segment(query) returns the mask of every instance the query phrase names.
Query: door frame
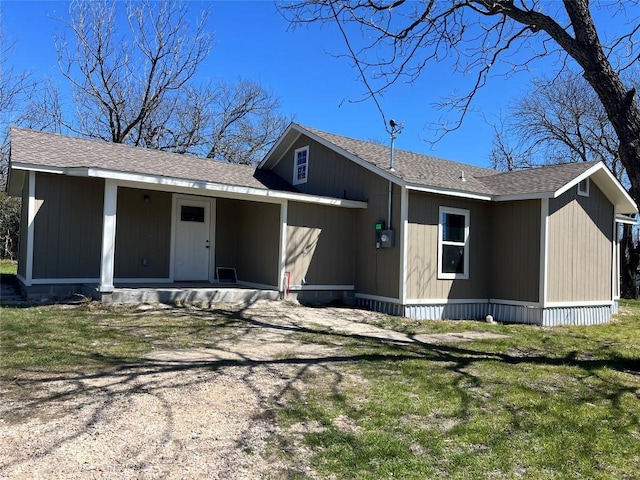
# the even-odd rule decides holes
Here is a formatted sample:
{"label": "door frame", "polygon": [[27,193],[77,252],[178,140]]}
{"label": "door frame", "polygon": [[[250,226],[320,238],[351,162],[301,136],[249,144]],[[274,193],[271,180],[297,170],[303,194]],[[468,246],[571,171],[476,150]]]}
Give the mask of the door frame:
{"label": "door frame", "polygon": [[215,264],[215,252],[216,244],[215,240],[216,226],[216,198],[211,197],[173,193],[172,197],[171,234],[170,265],[170,281],[175,283],[176,232],[178,221],[178,214],[177,210],[178,204],[178,199],[206,202],[210,204],[209,213],[210,211],[209,226],[209,256],[208,283],[216,283]]}

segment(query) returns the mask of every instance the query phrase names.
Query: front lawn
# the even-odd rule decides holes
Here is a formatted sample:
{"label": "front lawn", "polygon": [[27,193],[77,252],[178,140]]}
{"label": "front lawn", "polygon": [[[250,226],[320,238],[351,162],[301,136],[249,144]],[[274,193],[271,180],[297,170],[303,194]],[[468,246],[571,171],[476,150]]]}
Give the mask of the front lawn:
{"label": "front lawn", "polygon": [[[280,434],[272,439],[272,454],[293,466],[302,450],[321,478],[352,479],[509,478],[563,479],[636,479],[640,470],[640,302],[622,302],[622,313],[611,323],[604,326],[544,328],[516,325],[492,325],[476,322],[421,322],[376,316],[376,324],[412,335],[475,330],[506,334],[507,338],[433,344],[387,342],[318,327],[287,327],[292,344],[318,344],[341,349],[345,354],[315,361],[321,368],[307,371],[302,365],[299,376],[305,387],[292,389],[272,402],[273,410],[264,414],[278,423]],[[21,376],[44,372],[107,370],[121,364],[144,363],[144,356],[153,349],[214,348],[222,339],[228,343],[248,332],[249,321],[241,319],[238,311],[221,306],[216,309],[174,308],[165,310],[111,309],[90,305],[0,309],[0,382],[6,386],[18,382]],[[291,468],[286,478],[307,478],[304,472]],[[265,328],[262,320],[251,323],[253,329]],[[286,357],[287,363],[296,364],[295,357]]]}
{"label": "front lawn", "polygon": [[287,407],[277,416],[282,426],[290,431],[298,431],[301,425],[313,425],[303,436],[303,442],[313,451],[312,462],[324,478],[390,479],[461,478],[610,479],[637,478],[640,468],[640,303],[624,302],[622,314],[612,324],[590,327],[566,327],[550,329],[512,325],[489,325],[470,322],[406,322],[402,329],[414,333],[430,333],[434,331],[485,330],[509,334],[509,339],[437,346],[407,346],[387,349],[383,358],[354,363],[344,372],[359,382],[345,382],[338,387],[328,377],[324,383],[316,378],[304,394],[289,398]]}

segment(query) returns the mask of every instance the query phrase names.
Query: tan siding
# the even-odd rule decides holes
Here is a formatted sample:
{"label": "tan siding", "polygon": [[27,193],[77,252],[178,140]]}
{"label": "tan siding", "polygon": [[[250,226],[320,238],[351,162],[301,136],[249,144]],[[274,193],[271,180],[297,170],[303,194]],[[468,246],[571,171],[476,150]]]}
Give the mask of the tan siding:
{"label": "tan siding", "polygon": [[37,210],[34,228],[34,278],[94,278],[99,276],[103,212],[104,181],[100,179],[81,178],[39,173],[36,177],[35,193]]}
{"label": "tan siding", "polygon": [[310,285],[353,285],[355,281],[354,275],[355,261],[354,253],[355,221],[356,210],[345,209],[293,202],[288,202],[286,270],[291,273],[291,285],[300,285],[304,283]]}
{"label": "tan siding", "polygon": [[592,181],[589,197],[578,196],[574,187],[558,198],[550,200],[550,214],[548,232],[547,301],[552,302],[575,301],[598,301],[611,299],[612,239],[613,206]]}
{"label": "tan siding", "polygon": [[386,221],[387,214],[388,182],[376,176],[371,175],[368,179],[369,200],[367,209],[357,211],[356,216],[357,229],[356,234],[356,290],[361,293],[391,298],[399,298],[400,246],[400,203],[401,199],[400,188],[394,185],[392,199],[392,227],[395,232],[396,240],[395,247],[375,249],[375,224],[379,221]]}
{"label": "tan siding", "polygon": [[238,214],[239,201],[219,198],[216,201],[216,222],[215,231],[216,239],[215,244],[216,266],[221,267],[237,268],[237,264],[238,226]]}
{"label": "tan siding", "polygon": [[[485,202],[458,199],[442,196],[410,192],[409,197],[409,215],[407,255],[407,295],[409,299],[488,299],[490,291],[487,273],[490,268],[490,205]],[[438,219],[440,206],[470,210],[469,242],[470,246],[469,269],[469,280],[438,280]]]}
{"label": "tan siding", "polygon": [[239,282],[243,281],[275,286],[279,284],[280,205],[237,200],[217,199],[216,204],[216,266],[235,268]]}
{"label": "tan siding", "polygon": [[294,186],[304,193],[329,196],[354,200],[367,200],[375,193],[371,191],[371,179],[372,173],[324,146],[312,140],[305,136],[301,136],[292,146],[274,169],[276,173],[289,182],[293,182],[293,166],[295,149],[305,146],[309,147],[308,179],[306,183]]}
{"label": "tan siding", "polygon": [[24,182],[22,192],[21,214],[20,221],[19,251],[18,254],[18,266],[17,273],[26,279],[27,250],[28,224],[28,214],[29,192],[29,181],[30,175],[27,173],[24,177]]}
{"label": "tan siding", "polygon": [[[168,278],[170,265],[171,219],[172,194],[163,192],[128,188],[118,188],[116,231],[115,264],[115,278]],[[146,195],[149,201],[144,201]]]}
{"label": "tan siding", "polygon": [[527,201],[498,202],[492,205],[492,267],[490,280],[491,284],[491,298],[509,300],[535,302],[539,301],[540,269],[540,242],[541,202],[537,200],[525,200]]}
{"label": "tan siding", "polygon": [[292,182],[294,150],[309,145],[308,183],[295,186],[303,193],[330,196],[368,202],[368,208],[355,213],[356,232],[355,237],[355,286],[358,293],[394,298],[399,298],[400,252],[400,188],[394,185],[393,192],[391,226],[396,234],[396,247],[387,249],[375,249],[375,224],[379,221],[387,221],[388,189],[389,182],[305,136],[301,136],[291,147],[279,163],[275,166],[274,171],[287,181]]}
{"label": "tan siding", "polygon": [[240,220],[239,225],[237,265],[238,278],[245,281],[268,285],[279,285],[279,243],[280,221],[280,205],[244,201],[240,201],[238,210]]}

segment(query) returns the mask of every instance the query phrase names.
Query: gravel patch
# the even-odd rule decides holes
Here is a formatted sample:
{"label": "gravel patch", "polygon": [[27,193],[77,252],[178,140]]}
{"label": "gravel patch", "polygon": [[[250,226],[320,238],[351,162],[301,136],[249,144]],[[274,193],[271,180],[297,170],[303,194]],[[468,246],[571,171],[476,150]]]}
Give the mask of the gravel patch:
{"label": "gravel patch", "polygon": [[[337,340],[323,344],[294,342],[291,338],[292,332],[320,330],[397,342],[469,341],[477,336],[461,334],[446,338],[414,338],[360,322],[380,314],[344,308],[307,308],[284,302],[260,302],[241,311],[249,323],[242,335],[232,339],[223,339],[213,348],[185,350],[157,350],[149,355],[146,363],[90,373],[25,373],[11,386],[1,386],[0,421],[0,479],[252,479],[275,478],[319,478],[309,465],[309,452],[304,446],[302,432],[315,430],[316,425],[298,425],[283,433],[275,422],[274,413],[288,397],[304,390],[305,384],[318,378],[336,388],[351,380],[340,368],[341,360],[350,358]],[[345,418],[337,418],[340,429],[353,432],[358,428]],[[287,452],[279,451],[285,432],[287,436]]]}

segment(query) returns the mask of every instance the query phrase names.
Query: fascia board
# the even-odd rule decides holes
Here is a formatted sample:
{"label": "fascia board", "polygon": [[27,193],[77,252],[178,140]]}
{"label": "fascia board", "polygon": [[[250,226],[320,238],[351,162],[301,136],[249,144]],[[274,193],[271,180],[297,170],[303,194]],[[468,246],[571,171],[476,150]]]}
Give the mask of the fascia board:
{"label": "fascia board", "polygon": [[[272,158],[280,148],[282,146],[287,142],[287,146],[283,149],[283,153],[278,156],[273,162],[270,166],[272,168],[280,162],[284,156],[284,154],[295,142],[300,136],[300,132],[294,128],[297,124],[291,123],[265,156],[257,165],[256,169],[262,169],[268,163],[272,160]],[[286,140],[290,132],[295,131],[299,133],[292,138],[292,139],[288,141]]]}
{"label": "fascia board", "polygon": [[438,187],[433,187],[407,184],[406,187],[409,190],[418,192],[427,193],[473,199],[491,201],[493,196],[461,191],[452,190]]}
{"label": "fascia board", "polygon": [[497,195],[492,197],[492,200],[497,202],[525,200],[546,199],[554,198],[553,196],[553,192],[537,192],[533,193],[520,194],[502,195]]}
{"label": "fascia board", "polygon": [[368,204],[365,202],[327,197],[298,193],[270,190],[200,181],[140,174],[135,174],[101,169],[89,168],[86,175],[92,177],[110,179],[138,184],[154,185],[158,186],[184,188],[191,190],[200,191],[204,190],[228,196],[243,196],[250,197],[259,201],[277,203],[288,200],[347,208],[367,208]]}
{"label": "fascia board", "polygon": [[43,165],[23,163],[19,162],[13,163],[13,161],[10,168],[16,170],[33,171],[43,173],[63,174],[67,173],[68,168],[60,167]]}
{"label": "fascia board", "polygon": [[[638,211],[637,205],[619,181],[603,163],[600,162],[595,165],[554,193],[554,198],[556,198],[564,193],[568,190],[573,187],[586,178],[593,178],[596,184],[603,190],[607,188],[601,184],[602,180],[600,177],[604,176],[606,180],[614,190],[616,198],[615,200],[610,198],[615,205],[616,209],[616,214],[623,213],[634,213]],[[609,197],[606,191],[604,191],[605,195]]]}
{"label": "fascia board", "polygon": [[390,172],[369,163],[341,148],[296,124],[295,129],[315,141],[332,150],[342,156],[348,159],[362,167],[400,186],[401,187],[407,186],[407,182],[392,174]]}
{"label": "fascia board", "polygon": [[594,173],[604,168],[608,171],[601,162],[599,162],[577,177],[563,186],[559,189],[553,194],[553,199],[558,197],[570,189],[575,186],[583,180],[589,177]]}

